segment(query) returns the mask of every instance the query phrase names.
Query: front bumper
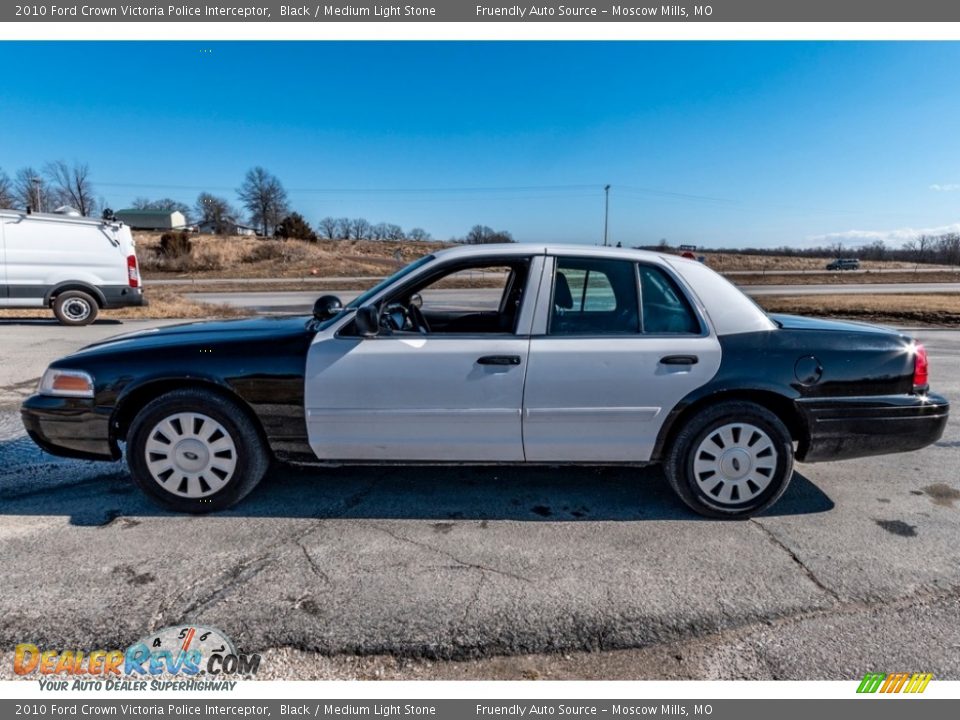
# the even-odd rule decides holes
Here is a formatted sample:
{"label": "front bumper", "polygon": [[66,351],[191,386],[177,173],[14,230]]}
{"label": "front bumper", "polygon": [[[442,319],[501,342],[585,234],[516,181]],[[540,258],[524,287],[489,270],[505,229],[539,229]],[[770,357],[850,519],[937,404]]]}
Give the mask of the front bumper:
{"label": "front bumper", "polygon": [[797,452],[797,459],[803,462],[814,462],[847,459],[916,450],[932,444],[942,436],[949,416],[949,401],[938,395],[905,395],[801,399],[795,402],[807,427],[807,438],[801,442]]}
{"label": "front bumper", "polygon": [[121,455],[118,445],[111,439],[109,429],[111,413],[111,408],[98,408],[93,399],[56,397],[41,395],[32,395],[21,406],[22,421],[31,439],[45,451],[58,456],[94,460],[118,460]]}

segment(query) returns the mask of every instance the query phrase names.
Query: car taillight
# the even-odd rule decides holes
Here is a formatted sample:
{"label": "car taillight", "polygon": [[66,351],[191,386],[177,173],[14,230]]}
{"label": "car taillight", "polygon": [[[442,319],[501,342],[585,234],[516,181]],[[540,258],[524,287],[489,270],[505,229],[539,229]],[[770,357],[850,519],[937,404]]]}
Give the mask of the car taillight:
{"label": "car taillight", "polygon": [[929,384],[929,368],[927,352],[922,344],[916,343],[914,351],[914,362],[915,360],[913,383],[915,391],[922,391],[926,390]]}
{"label": "car taillight", "polygon": [[128,277],[129,285],[131,288],[135,288],[139,287],[140,278],[138,268],[137,259],[135,255],[130,255],[127,257]]}

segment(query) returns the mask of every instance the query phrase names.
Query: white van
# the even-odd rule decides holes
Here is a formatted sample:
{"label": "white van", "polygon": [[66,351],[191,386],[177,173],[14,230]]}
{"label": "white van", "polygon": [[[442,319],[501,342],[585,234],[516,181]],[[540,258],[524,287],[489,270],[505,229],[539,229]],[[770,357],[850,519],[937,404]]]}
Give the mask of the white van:
{"label": "white van", "polygon": [[72,214],[43,214],[14,210],[0,210],[0,308],[52,308],[59,322],[69,325],[85,325],[94,321],[99,310],[145,304],[138,264],[130,229],[121,222],[80,217]]}

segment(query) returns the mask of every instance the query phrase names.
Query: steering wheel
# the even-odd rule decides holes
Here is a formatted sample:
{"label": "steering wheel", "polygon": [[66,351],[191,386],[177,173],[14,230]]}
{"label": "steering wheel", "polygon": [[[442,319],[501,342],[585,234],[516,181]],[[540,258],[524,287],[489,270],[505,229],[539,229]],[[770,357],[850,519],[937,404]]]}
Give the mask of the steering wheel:
{"label": "steering wheel", "polygon": [[403,331],[409,319],[407,309],[401,303],[392,303],[385,308],[380,317],[380,323],[382,328],[389,331]]}
{"label": "steering wheel", "polygon": [[424,335],[428,334],[430,330],[429,324],[421,310],[417,305],[411,303],[407,309],[407,315],[413,329]]}

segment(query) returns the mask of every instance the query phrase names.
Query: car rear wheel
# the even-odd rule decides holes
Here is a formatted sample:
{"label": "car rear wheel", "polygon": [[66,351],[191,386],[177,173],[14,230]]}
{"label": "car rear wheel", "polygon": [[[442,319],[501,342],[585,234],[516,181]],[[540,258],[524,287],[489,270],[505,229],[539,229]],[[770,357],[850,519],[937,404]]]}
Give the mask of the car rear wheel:
{"label": "car rear wheel", "polygon": [[792,476],[793,466],[793,447],[789,431],[777,416],[765,408],[750,402],[723,402],[695,414],[674,440],[664,462],[665,473],[671,486],[683,502],[696,512],[714,518],[743,519],[757,515],[774,504],[784,493]]}
{"label": "car rear wheel", "polygon": [[54,299],[53,310],[55,315],[61,324],[75,326],[82,326],[90,324],[96,319],[98,312],[98,305],[95,299],[87,293],[82,291],[73,290],[61,293]]}
{"label": "car rear wheel", "polygon": [[206,390],[179,390],[162,395],[148,404],[134,419],[128,435],[127,460],[134,482],[152,499],[163,507],[180,512],[206,513],[225,509],[240,501],[260,482],[269,465],[269,454],[254,424],[238,404]]}

